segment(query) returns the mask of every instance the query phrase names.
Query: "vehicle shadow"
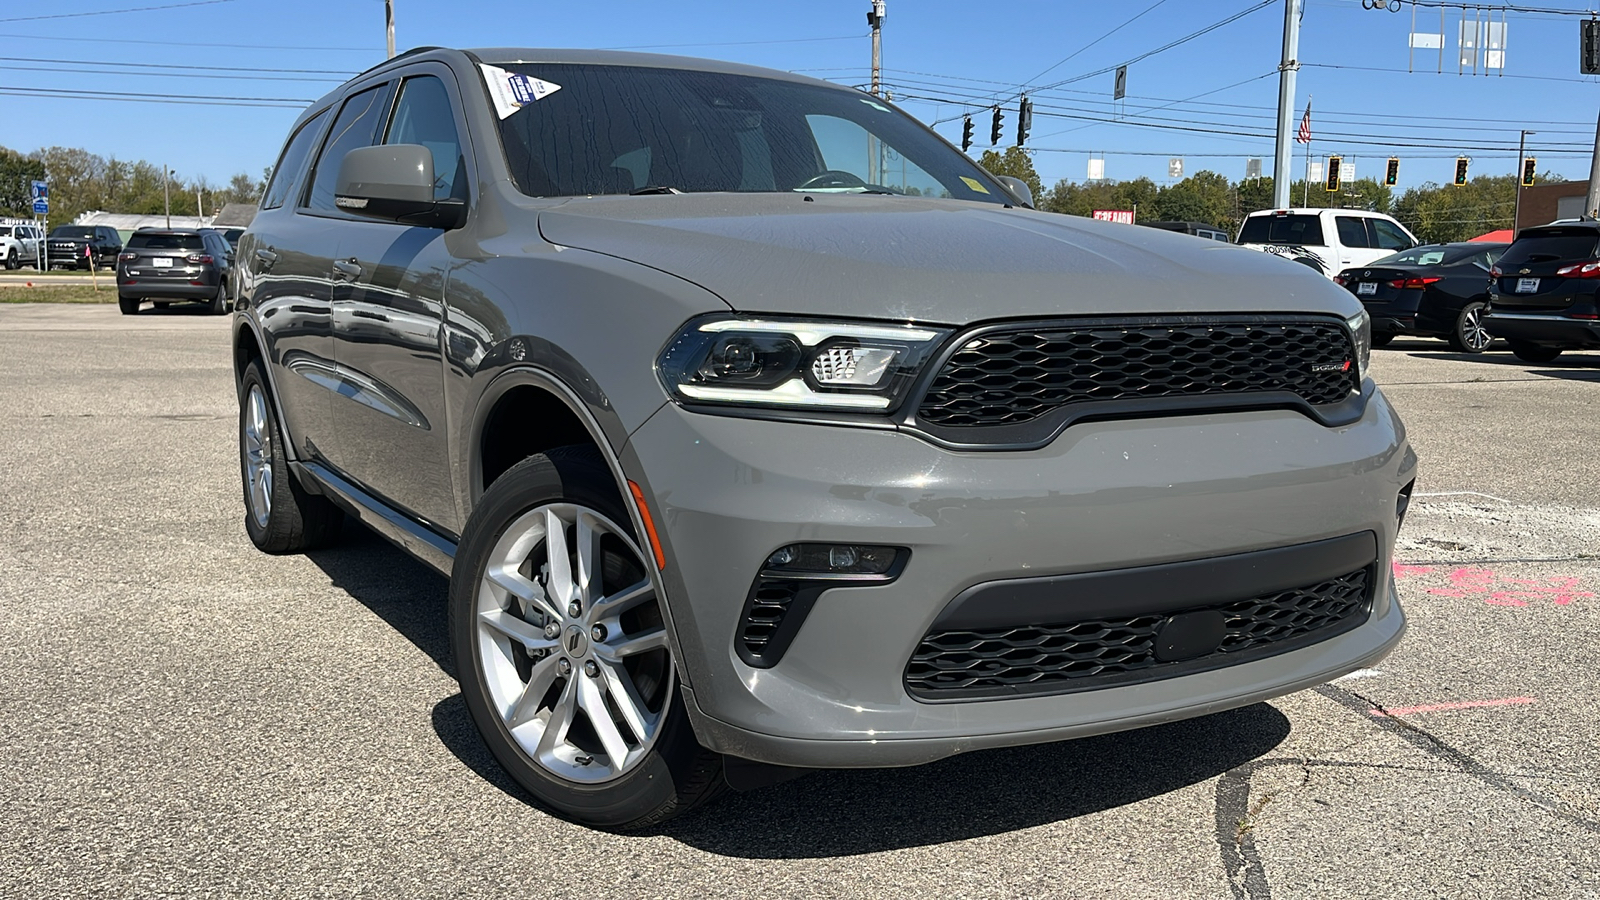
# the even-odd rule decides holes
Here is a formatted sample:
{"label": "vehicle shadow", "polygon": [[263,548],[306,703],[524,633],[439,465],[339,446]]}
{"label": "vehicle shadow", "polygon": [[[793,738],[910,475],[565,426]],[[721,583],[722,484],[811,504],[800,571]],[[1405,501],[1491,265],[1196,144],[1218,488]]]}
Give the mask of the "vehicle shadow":
{"label": "vehicle shadow", "polygon": [[1416,359],[1434,359],[1481,364],[1485,366],[1515,369],[1539,376],[1589,381],[1600,380],[1600,354],[1580,351],[1568,351],[1550,363],[1530,363],[1513,356],[1502,342],[1496,342],[1487,352],[1476,354],[1460,353],[1441,343],[1421,340],[1402,342],[1398,340],[1381,352],[1402,352]]}
{"label": "vehicle shadow", "polygon": [[347,519],[342,539],[337,546],[309,552],[305,555],[329,577],[333,585],[345,591],[413,644],[448,674],[455,677],[448,638],[447,604],[448,582],[443,576],[392,545],[370,529]]}
{"label": "vehicle shadow", "polygon": [[[1205,717],[1109,735],[1035,746],[977,751],[922,766],[902,769],[820,770],[793,781],[747,793],[730,793],[707,808],[640,835],[665,836],[713,854],[752,859],[797,859],[845,856],[995,835],[1071,819],[1146,800],[1212,778],[1271,753],[1290,733],[1290,721],[1272,705],[1258,704]],[[453,676],[446,615],[447,580],[364,527],[347,522],[344,540],[336,547],[306,554],[329,578]],[[436,703],[430,718],[441,743],[484,781],[523,803],[532,802],[526,792],[505,774],[481,740],[459,693]]]}

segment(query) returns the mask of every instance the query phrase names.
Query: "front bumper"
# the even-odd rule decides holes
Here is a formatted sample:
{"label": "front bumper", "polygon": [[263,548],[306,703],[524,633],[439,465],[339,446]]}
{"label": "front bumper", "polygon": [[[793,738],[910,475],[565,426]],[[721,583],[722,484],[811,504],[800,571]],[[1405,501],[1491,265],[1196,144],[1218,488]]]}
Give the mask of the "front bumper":
{"label": "front bumper", "polygon": [[1520,313],[1504,313],[1492,310],[1483,318],[1484,326],[1490,334],[1503,339],[1519,340],[1540,345],[1572,349],[1600,347],[1600,321],[1575,319],[1556,314]]}
{"label": "front bumper", "polygon": [[[690,711],[699,738],[714,749],[748,759],[793,766],[870,767],[918,764],[969,750],[1092,735],[1216,712],[1315,685],[1379,659],[1396,644],[1405,626],[1388,572],[1396,528],[1395,494],[1415,477],[1416,462],[1398,418],[1369,382],[1370,399],[1361,420],[1329,429],[1294,411],[1260,411],[1076,424],[1046,448],[1025,452],[951,452],[898,432],[701,415],[668,405],[635,433],[624,451],[625,466],[642,477],[669,560],[664,574]],[[1377,583],[1370,616],[1359,627],[1302,649],[1164,680],[1044,696],[929,703],[910,696],[904,679],[907,661],[940,612],[962,591],[984,582],[1194,560],[1329,539],[1364,530],[1378,536]],[[770,669],[747,666],[734,649],[744,602],[761,562],[778,547],[803,541],[893,545],[911,549],[910,563],[891,585],[831,588],[820,596],[781,660]]]}

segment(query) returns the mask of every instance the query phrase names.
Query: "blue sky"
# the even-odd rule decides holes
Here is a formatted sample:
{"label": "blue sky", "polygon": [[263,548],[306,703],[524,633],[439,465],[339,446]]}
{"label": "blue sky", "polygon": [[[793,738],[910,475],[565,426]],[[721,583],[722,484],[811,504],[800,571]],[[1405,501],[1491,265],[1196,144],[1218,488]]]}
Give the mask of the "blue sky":
{"label": "blue sky", "polygon": [[[1019,0],[993,7],[952,0],[888,0],[883,53],[886,84],[907,111],[959,142],[962,112],[974,112],[977,153],[988,147],[989,104],[1006,104],[1004,147],[1014,139],[1016,95],[1031,84],[1037,109],[1030,143],[1043,181],[1084,180],[1091,153],[1104,154],[1107,177],[1167,179],[1168,157],[1184,156],[1186,174],[1209,168],[1237,180],[1255,155],[1270,175],[1284,0],[1134,0],[1118,3]],[[58,144],[171,165],[183,176],[222,184],[235,172],[257,173],[273,161],[301,103],[234,106],[17,95],[32,92],[99,91],[155,96],[313,99],[384,57],[383,0],[227,0],[161,9],[173,0],[90,0],[73,6],[13,4],[0,13],[0,144],[23,151]],[[1541,169],[1586,179],[1600,96],[1600,79],[1578,75],[1578,17],[1508,13],[1505,77],[1455,74],[1460,10],[1446,11],[1444,75],[1436,51],[1417,50],[1411,74],[1407,38],[1415,11],[1419,31],[1440,32],[1440,8],[1407,4],[1397,13],[1361,9],[1360,0],[1306,0],[1295,119],[1312,95],[1313,154],[1339,152],[1356,161],[1358,177],[1379,176],[1388,155],[1402,158],[1400,186],[1449,180],[1457,154],[1472,156],[1472,174],[1514,172],[1518,129],[1536,130],[1529,143]],[[860,85],[869,81],[868,0],[707,0],[542,4],[463,0],[444,3],[397,0],[397,45],[608,47],[730,59]],[[1130,64],[1127,100],[1112,104],[1113,74],[1093,75],[1237,14],[1246,14],[1191,41]],[[1582,10],[1573,0],[1547,0],[1543,6]],[[1295,145],[1294,173],[1303,172],[1303,147]],[[143,11],[83,16],[134,7]]]}

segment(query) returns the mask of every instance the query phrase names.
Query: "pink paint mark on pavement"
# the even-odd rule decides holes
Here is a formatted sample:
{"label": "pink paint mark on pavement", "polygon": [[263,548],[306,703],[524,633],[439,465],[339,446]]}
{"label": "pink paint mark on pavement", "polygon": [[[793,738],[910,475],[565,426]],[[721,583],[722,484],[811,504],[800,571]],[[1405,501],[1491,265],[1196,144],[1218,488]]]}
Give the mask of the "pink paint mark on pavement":
{"label": "pink paint mark on pavement", "polygon": [[1368,711],[1375,716],[1389,715],[1393,716],[1474,708],[1494,707],[1529,704],[1537,702],[1535,697],[1522,696],[1506,698],[1472,701],[1465,701],[1439,704],[1405,707],[1375,708]]}
{"label": "pink paint mark on pavement", "polygon": [[1401,577],[1427,574],[1433,572],[1433,567],[1427,566],[1410,565],[1397,562],[1393,564],[1393,574],[1397,577]]}
{"label": "pink paint mark on pavement", "polygon": [[1430,588],[1428,594],[1452,597],[1470,597],[1481,596],[1486,603],[1497,606],[1526,607],[1530,601],[1548,600],[1559,606],[1571,605],[1575,599],[1595,597],[1594,593],[1578,590],[1578,579],[1574,577],[1552,577],[1541,580],[1532,580],[1504,578],[1489,569],[1465,567],[1449,572],[1450,587]]}

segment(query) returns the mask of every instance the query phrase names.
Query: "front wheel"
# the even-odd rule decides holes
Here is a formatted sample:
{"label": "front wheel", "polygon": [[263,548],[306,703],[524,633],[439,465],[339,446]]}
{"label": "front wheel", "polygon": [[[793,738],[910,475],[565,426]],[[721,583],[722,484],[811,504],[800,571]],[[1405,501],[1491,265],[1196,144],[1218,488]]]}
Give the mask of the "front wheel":
{"label": "front wheel", "polygon": [[1553,348],[1518,340],[1508,340],[1507,342],[1511,350],[1516,357],[1526,362],[1535,363],[1548,363],[1559,357],[1563,351],[1557,348]]}
{"label": "front wheel", "polygon": [[22,264],[21,259],[16,249],[12,248],[9,252],[5,260],[5,268],[8,270],[16,270],[21,268]]}
{"label": "front wheel", "polygon": [[1485,352],[1492,342],[1493,338],[1484,327],[1483,318],[1486,303],[1474,301],[1465,305],[1458,315],[1454,326],[1447,338],[1449,344],[1455,351],[1474,354]]}
{"label": "front wheel", "polygon": [[511,776],[543,806],[577,823],[607,829],[634,829],[661,822],[721,793],[721,757],[697,744],[677,686],[663,609],[612,475],[593,448],[567,447],[530,457],[495,479],[468,521],[451,578],[449,615],[455,663],[464,701],[488,748]]}

